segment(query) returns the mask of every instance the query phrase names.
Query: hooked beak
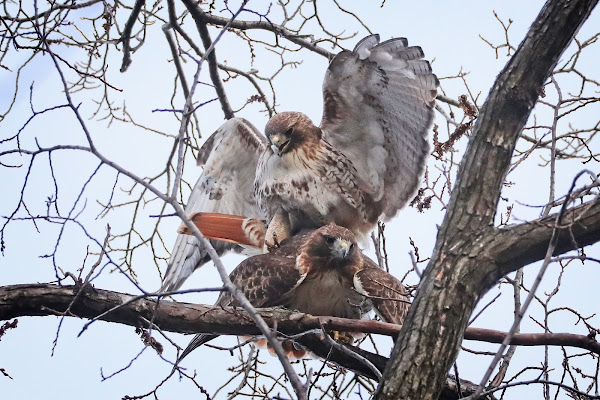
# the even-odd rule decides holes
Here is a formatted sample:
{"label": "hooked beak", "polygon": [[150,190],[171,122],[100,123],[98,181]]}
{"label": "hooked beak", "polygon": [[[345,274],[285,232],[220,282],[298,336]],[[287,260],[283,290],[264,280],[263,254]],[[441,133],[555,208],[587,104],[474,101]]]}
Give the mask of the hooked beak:
{"label": "hooked beak", "polygon": [[272,143],[271,148],[273,152],[276,156],[281,157],[281,153],[279,147],[277,147],[274,143],[273,145]]}
{"label": "hooked beak", "polygon": [[286,147],[289,142],[289,139],[283,143],[281,137],[278,135],[273,135],[271,138],[271,142],[272,142],[271,146],[270,146],[274,154],[280,157],[281,157],[283,153],[283,149]]}
{"label": "hooked beak", "polygon": [[349,253],[352,248],[352,243],[342,239],[336,239],[336,240],[333,246],[334,255],[337,257],[341,258],[345,258]]}

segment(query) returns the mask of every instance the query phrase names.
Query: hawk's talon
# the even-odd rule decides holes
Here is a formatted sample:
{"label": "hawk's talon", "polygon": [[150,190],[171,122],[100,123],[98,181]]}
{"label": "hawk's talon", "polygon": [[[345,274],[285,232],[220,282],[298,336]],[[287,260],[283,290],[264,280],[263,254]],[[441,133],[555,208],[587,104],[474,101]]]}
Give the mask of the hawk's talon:
{"label": "hawk's talon", "polygon": [[273,232],[272,237],[274,245],[273,247],[278,248],[280,247],[280,244],[277,237],[277,232]]}
{"label": "hawk's talon", "polygon": [[272,234],[272,243],[270,243],[266,238],[264,243],[268,252],[280,247],[280,243],[277,238],[277,234],[278,233],[274,232]]}

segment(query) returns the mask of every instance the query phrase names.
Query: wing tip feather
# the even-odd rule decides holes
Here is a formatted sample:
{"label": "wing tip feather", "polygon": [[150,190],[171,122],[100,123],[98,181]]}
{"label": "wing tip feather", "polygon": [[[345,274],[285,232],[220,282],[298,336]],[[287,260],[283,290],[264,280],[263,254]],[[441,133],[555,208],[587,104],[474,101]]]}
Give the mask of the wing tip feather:
{"label": "wing tip feather", "polygon": [[358,42],[355,46],[353,50],[354,54],[359,52],[363,49],[369,50],[370,49],[378,44],[380,40],[380,35],[378,34],[372,34],[365,37]]}

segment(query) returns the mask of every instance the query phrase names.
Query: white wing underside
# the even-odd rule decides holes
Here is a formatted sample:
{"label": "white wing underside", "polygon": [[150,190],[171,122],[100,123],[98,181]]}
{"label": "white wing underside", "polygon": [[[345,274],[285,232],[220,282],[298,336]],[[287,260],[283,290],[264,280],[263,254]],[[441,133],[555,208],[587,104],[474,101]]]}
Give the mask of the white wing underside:
{"label": "white wing underside", "polygon": [[[253,185],[258,159],[266,144],[266,140],[252,124],[241,118],[233,118],[224,123],[202,146],[197,163],[204,166],[203,172],[193,189],[185,209],[186,216],[196,212],[210,212],[240,215],[252,218],[265,219],[264,215],[256,204]],[[193,235],[179,234],[176,241],[163,282],[161,291],[177,290],[195,269],[209,260],[208,255]],[[220,254],[232,249],[240,251],[242,247],[228,243],[211,241],[216,250]]]}

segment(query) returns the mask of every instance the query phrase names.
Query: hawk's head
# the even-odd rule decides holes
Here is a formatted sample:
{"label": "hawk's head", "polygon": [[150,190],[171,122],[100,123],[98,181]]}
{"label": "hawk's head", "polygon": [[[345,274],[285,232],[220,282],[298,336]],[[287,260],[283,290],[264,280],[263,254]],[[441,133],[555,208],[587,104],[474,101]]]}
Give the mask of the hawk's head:
{"label": "hawk's head", "polygon": [[363,267],[363,256],[361,250],[358,248],[354,234],[349,230],[333,223],[331,223],[314,231],[307,239],[300,249],[300,253],[297,259],[297,266],[301,274],[322,272],[328,269],[334,269],[342,273],[346,273],[352,276]]}
{"label": "hawk's head", "polygon": [[265,133],[270,142],[273,153],[280,157],[284,154],[299,148],[308,143],[317,143],[321,138],[321,130],[313,124],[311,120],[304,114],[297,112],[283,112],[276,115],[270,119],[265,127]]}

